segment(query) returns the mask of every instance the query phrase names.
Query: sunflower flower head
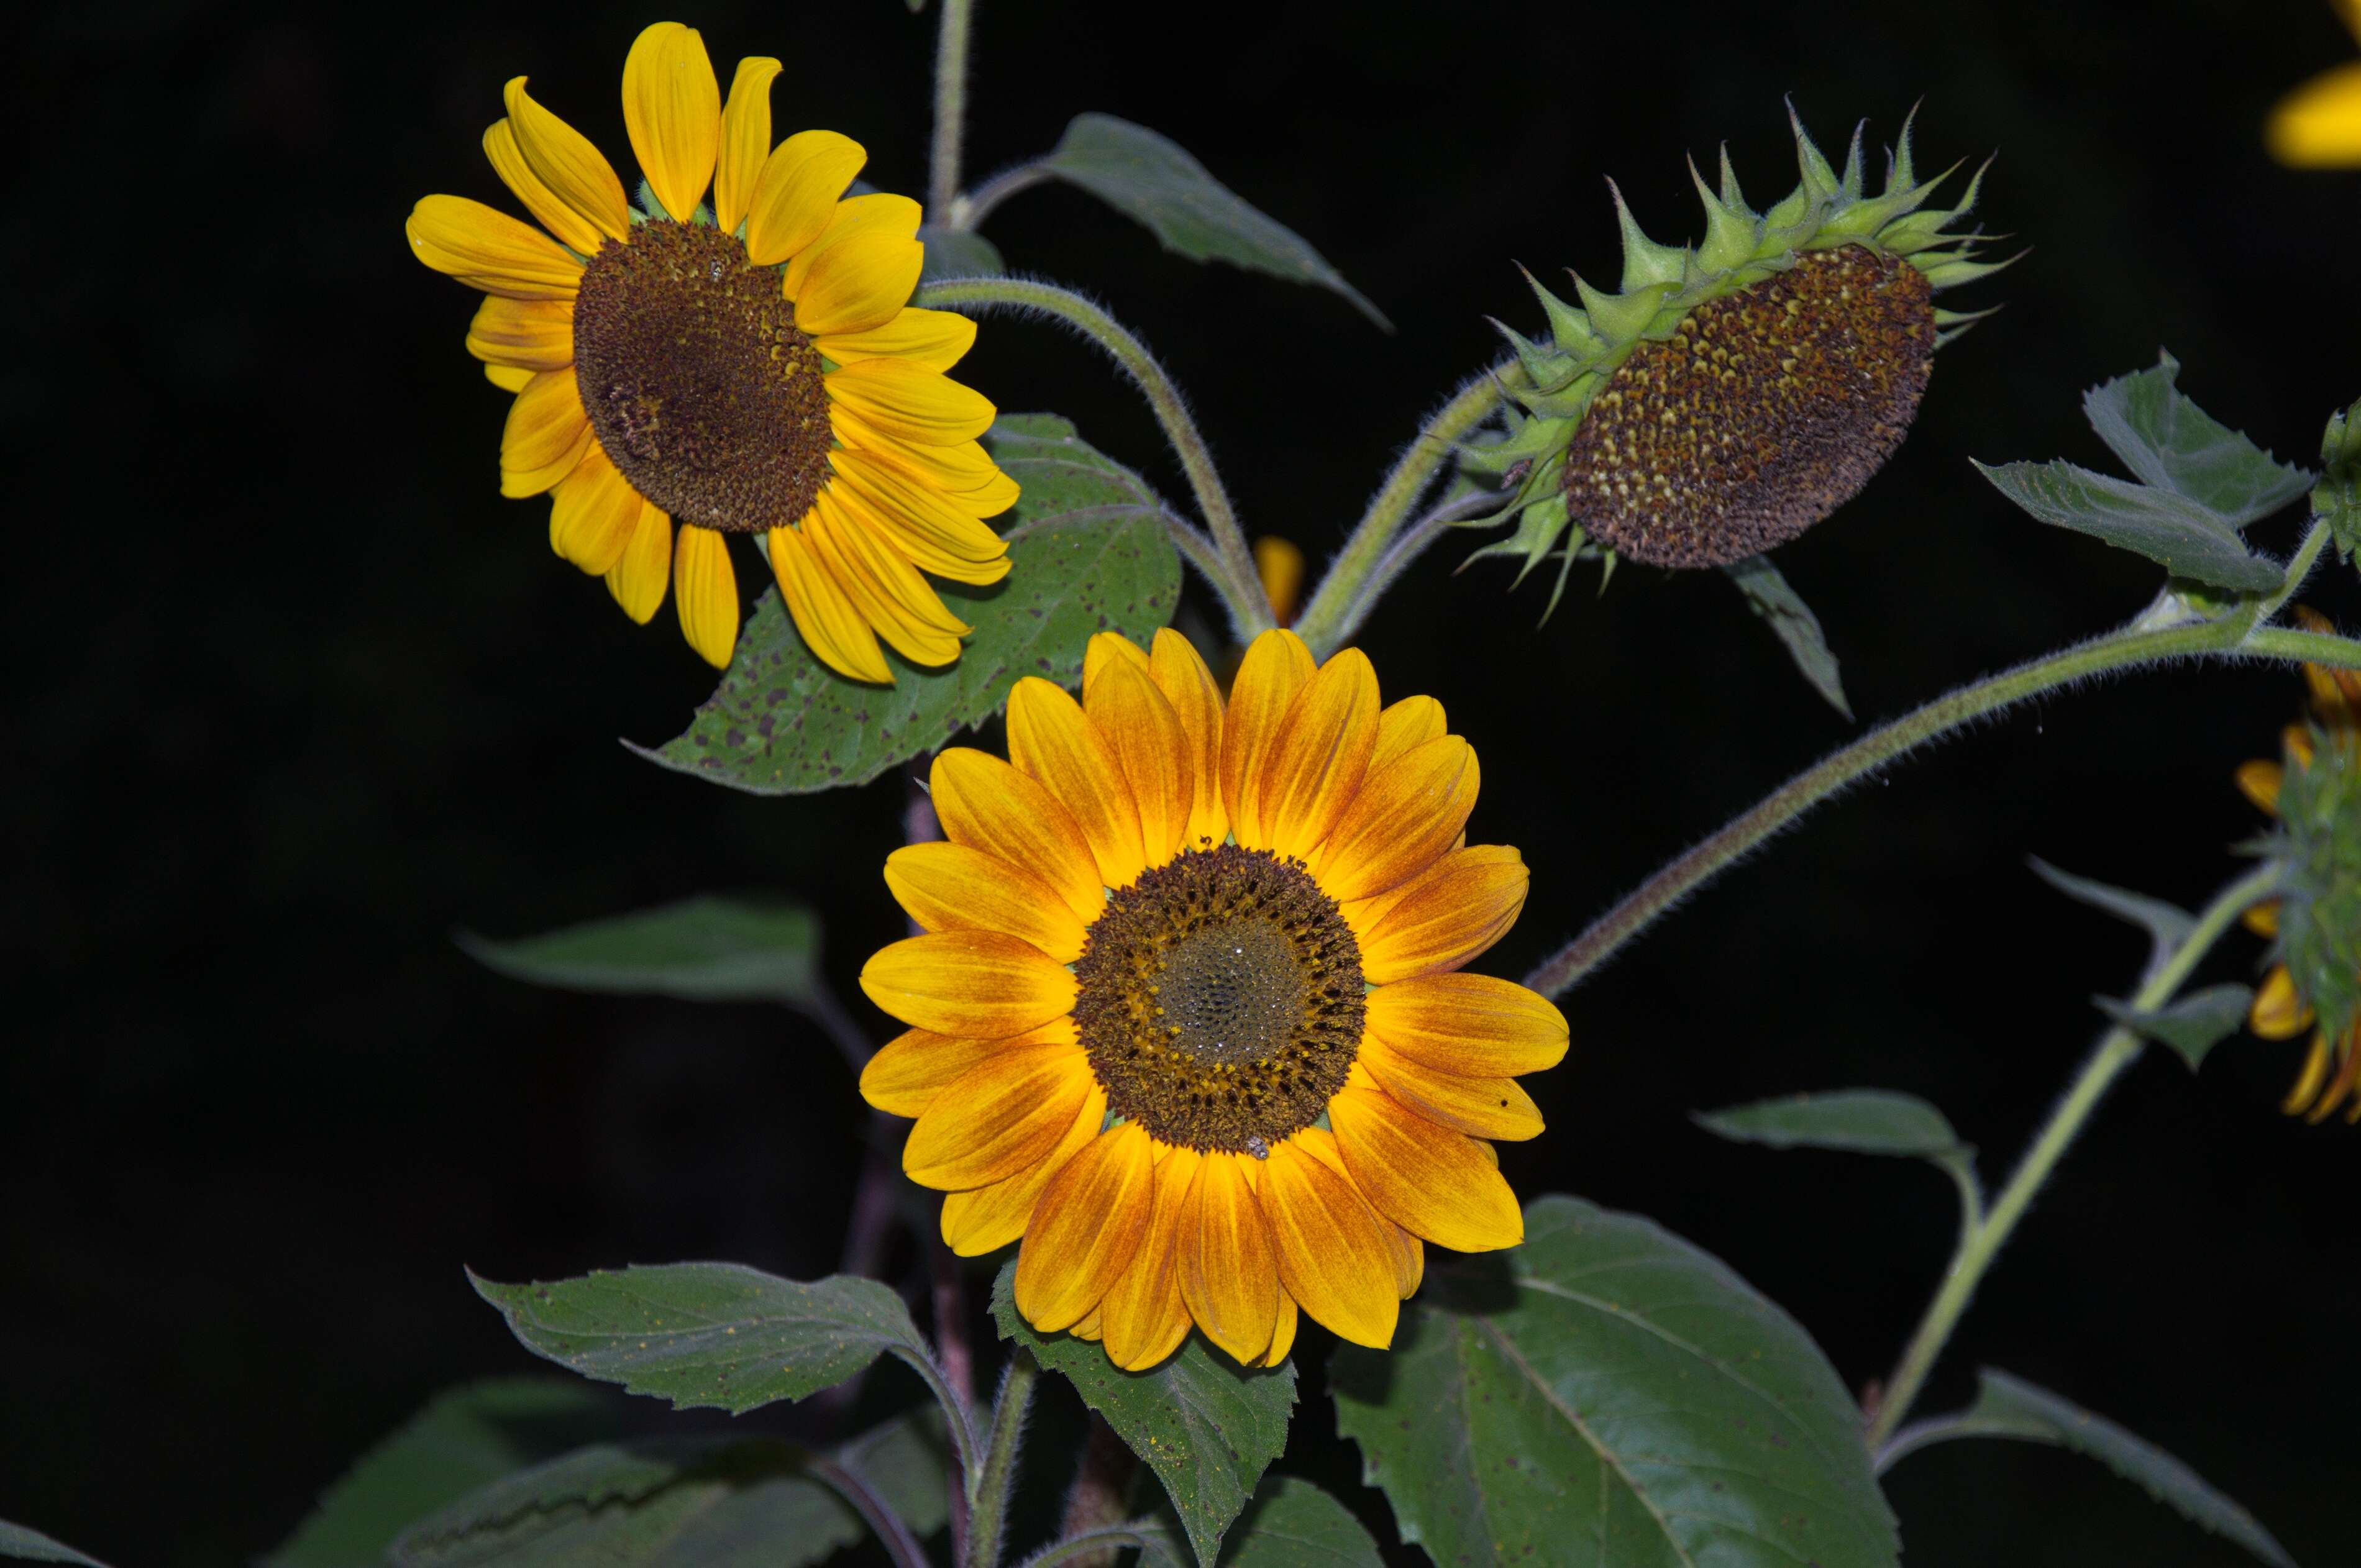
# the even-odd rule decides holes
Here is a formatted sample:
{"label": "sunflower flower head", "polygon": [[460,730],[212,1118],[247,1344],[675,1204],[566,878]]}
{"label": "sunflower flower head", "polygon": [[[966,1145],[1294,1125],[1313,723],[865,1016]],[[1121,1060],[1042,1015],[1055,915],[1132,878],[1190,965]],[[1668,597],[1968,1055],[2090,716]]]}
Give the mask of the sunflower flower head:
{"label": "sunflower flower head", "polygon": [[1548,321],[1546,342],[1499,325],[1521,366],[1506,440],[1462,453],[1462,468],[1513,488],[1504,517],[1518,519],[1515,534],[1477,554],[1522,558],[1522,575],[1560,551],[1559,591],[1576,555],[1625,556],[1672,569],[1729,565],[1794,539],[1857,492],[1904,438],[1924,390],[1936,350],[1979,318],[1935,307],[1933,294],[2007,266],[1977,259],[1980,235],[1948,232],[1976,203],[1981,170],[1951,208],[1928,205],[1947,174],[1918,181],[1906,124],[1879,193],[1868,193],[1859,130],[1839,174],[1791,115],[1801,183],[1765,213],[1747,205],[1725,149],[1718,190],[1690,169],[1704,208],[1704,238],[1676,247],[1650,240],[1615,192],[1624,258],[1620,292],[1606,293],[1577,276],[1571,302],[1528,279]]}
{"label": "sunflower flower head", "polygon": [[[2283,1109],[2318,1123],[2342,1108],[2348,1122],[2361,1122],[2361,674],[2306,665],[2312,700],[2310,719],[2286,729],[2280,762],[2252,761],[2238,770],[2238,784],[2252,800],[2277,819],[2265,851],[2281,869],[2281,893],[2247,915],[2249,927],[2273,938],[2269,970],[2254,1002],[2249,1026],[2268,1039],[2312,1038],[2307,1058]],[[2297,616],[2308,630],[2331,630],[2324,618],[2301,608]]]}
{"label": "sunflower flower head", "polygon": [[1514,1078],[1555,1064],[1568,1046],[1564,1017],[1536,992],[1463,969],[1507,932],[1522,905],[1529,876],[1516,850],[1464,842],[1479,781],[1476,755],[1430,697],[1382,705],[1370,661],[1350,649],[1318,665],[1292,632],[1267,631],[1249,647],[1227,700],[1187,640],[1168,629],[1145,651],[1111,633],[1088,645],[1082,701],[1038,677],[1019,682],[1007,705],[1008,759],[952,748],[932,764],[931,796],[948,839],[898,849],[885,863],[886,884],[924,933],[880,950],[862,972],[864,992],[911,1029],[872,1058],[861,1087],[877,1109],[916,1118],[903,1159],[913,1179],[943,1191],[942,1234],[960,1255],[985,1254],[1021,1239],[1015,1301],[1036,1328],[1098,1340],[1116,1366],[1141,1370],[1171,1355],[1194,1326],[1243,1365],[1276,1365],[1290,1354],[1301,1311],[1353,1343],[1383,1347],[1422,1275],[1424,1244],[1476,1252],[1517,1245],[1522,1218],[1490,1144],[1538,1135],[1542,1117]]}
{"label": "sunflower flower head", "polygon": [[[2272,109],[2266,125],[2265,140],[2271,156],[2282,164],[2298,168],[2361,168],[2361,59],[2331,68],[2286,94]],[[2361,0],[2332,0],[2335,9],[2361,45]]]}
{"label": "sunflower flower head", "polygon": [[1005,542],[983,521],[1012,505],[1018,492],[976,442],[995,413],[987,400],[945,376],[975,337],[968,318],[908,307],[922,262],[917,203],[896,194],[844,195],[867,157],[860,145],[829,130],[805,130],[773,145],[769,95],[780,61],[742,60],[725,102],[698,32],[669,21],[643,30],[625,60],[622,93],[627,133],[643,177],[635,205],[603,153],[513,80],[483,146],[496,171],[541,229],[460,196],[429,195],[415,205],[406,233],[420,261],[485,293],[466,341],[493,383],[514,394],[500,446],[501,492],[515,498],[552,495],[552,549],[606,585],[631,619],[645,624],[671,591],[686,641],[716,667],[730,663],[741,620],[729,535],[753,536],[803,641],[829,666],[858,681],[894,682],[879,641],[917,666],[952,663],[968,631],[922,575],[989,585],[1008,571]]}

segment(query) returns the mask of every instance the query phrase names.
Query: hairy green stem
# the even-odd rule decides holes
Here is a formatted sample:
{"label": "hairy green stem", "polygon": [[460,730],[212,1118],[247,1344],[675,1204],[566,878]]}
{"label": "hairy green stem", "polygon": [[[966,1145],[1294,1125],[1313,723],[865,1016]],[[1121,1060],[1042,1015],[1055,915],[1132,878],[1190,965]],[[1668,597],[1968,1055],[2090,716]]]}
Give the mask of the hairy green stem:
{"label": "hairy green stem", "polygon": [[1143,1521],[1097,1528],[1069,1537],[1042,1549],[1026,1560],[1020,1568],[1049,1568],[1093,1554],[1112,1553],[1126,1547],[1150,1547],[1169,1540],[1169,1532],[1153,1521]]}
{"label": "hairy green stem", "polygon": [[2361,667],[2361,640],[2282,628],[2271,628],[2255,631],[2245,643],[2246,651],[2268,657],[2307,662],[2333,667],[2348,668]]}
{"label": "hairy green stem", "polygon": [[959,196],[966,99],[972,0],[940,0],[935,83],[935,111],[928,211],[931,222],[949,225]]}
{"label": "hairy green stem", "polygon": [[1032,160],[1011,167],[979,183],[973,190],[954,199],[950,226],[971,231],[978,227],[987,215],[1007,199],[1023,191],[1050,181],[1054,176],[1041,160]]}
{"label": "hairy green stem", "polygon": [[987,1449],[980,1473],[971,1484],[968,1530],[964,1568],[996,1568],[1027,1408],[1041,1370],[1030,1353],[1020,1346],[1014,1349],[1003,1375]]}
{"label": "hairy green stem", "polygon": [[1433,416],[1400,457],[1324,576],[1295,628],[1318,657],[1323,659],[1350,635],[1367,612],[1361,590],[1385,554],[1400,524],[1457,444],[1499,407],[1502,394],[1498,372],[1488,372],[1469,380]]}
{"label": "hairy green stem", "polygon": [[[1966,1227],[1946,1276],[1893,1373],[1866,1435],[1872,1452],[1884,1445],[1905,1417],[1978,1286],[2025,1212],[2115,1079],[2144,1050],[2145,1041],[2129,1028],[2117,1026],[2106,1032],[1982,1220]],[[2134,1009],[2147,1013],[2166,1005],[2242,912],[2268,895],[2278,884],[2279,870],[2268,864],[2242,878],[2220,893],[2180,945],[2159,959],[2130,1001]]]}
{"label": "hairy green stem", "polygon": [[[1071,291],[1036,280],[1008,278],[942,280],[921,286],[914,302],[930,308],[1008,309],[1045,315],[1073,328],[1107,353],[1141,389],[1180,464],[1209,529],[1217,572],[1208,571],[1208,578],[1230,611],[1235,633],[1241,642],[1275,624],[1249,547],[1208,448],[1175,384],[1141,342],[1097,304]],[[1192,562],[1205,571],[1207,564],[1192,555]]]}

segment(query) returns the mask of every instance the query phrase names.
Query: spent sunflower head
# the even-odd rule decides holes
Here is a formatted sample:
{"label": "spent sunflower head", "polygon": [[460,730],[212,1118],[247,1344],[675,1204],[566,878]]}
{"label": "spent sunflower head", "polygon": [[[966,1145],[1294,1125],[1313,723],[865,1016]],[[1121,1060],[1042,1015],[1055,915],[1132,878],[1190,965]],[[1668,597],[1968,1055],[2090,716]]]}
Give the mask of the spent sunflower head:
{"label": "spent sunflower head", "polygon": [[773,146],[768,92],[783,68],[776,59],[742,60],[725,104],[699,34],[667,21],[641,33],[623,67],[626,131],[644,177],[637,207],[598,148],[511,81],[484,147],[499,176],[547,233],[467,198],[434,194],[417,203],[406,229],[419,260],[486,293],[466,341],[493,383],[515,394],[500,445],[501,493],[554,496],[550,542],[556,554],[605,581],[627,615],[644,624],[672,590],[686,641],[715,666],[728,665],[741,623],[729,534],[756,536],[799,633],[818,658],[850,678],[892,684],[878,639],[922,667],[952,663],[968,631],[920,574],[985,585],[1007,574],[1005,542],[981,521],[1006,510],[1018,493],[975,440],[993,422],[993,405],[944,374],[971,346],[976,329],[966,317],[906,306],[920,276],[919,205],[899,194],[843,195],[867,155],[845,136],[808,129]]}
{"label": "spent sunflower head", "polygon": [[1605,293],[1576,276],[1576,304],[1529,280],[1547,317],[1548,341],[1535,342],[1500,324],[1520,365],[1505,440],[1462,455],[1466,470],[1515,484],[1505,516],[1520,520],[1514,535],[1477,554],[1521,557],[1526,572],[1562,548],[1560,578],[1583,552],[1678,569],[1730,565],[1792,540],[1856,493],[1904,438],[1926,385],[1935,351],[1978,318],[1936,308],[1932,295],[2008,265],[1975,259],[1982,236],[1945,232],[1976,203],[1981,170],[1954,207],[1927,205],[1948,173],[1918,181],[1906,123],[1879,194],[1866,193],[1860,131],[1839,175],[1790,113],[1802,182],[1784,200],[1760,214],[1746,204],[1725,149],[1718,192],[1690,168],[1705,210],[1705,238],[1679,247],[1651,241],[1615,192],[1625,263],[1619,293]]}
{"label": "spent sunflower head", "polygon": [[912,1179],[945,1191],[942,1233],[954,1251],[972,1256],[1022,1239],[1015,1301],[1036,1328],[1093,1338],[1126,1370],[1162,1362],[1195,1326],[1243,1365],[1275,1365],[1289,1354],[1301,1310],[1350,1342],[1383,1347],[1422,1274],[1424,1242],[1475,1252],[1518,1244],[1522,1218],[1488,1140],[1532,1138],[1543,1122],[1514,1078],[1560,1060],[1568,1033],[1557,1008],[1523,986],[1460,971],[1507,931],[1522,905],[1529,874],[1514,849],[1464,844],[1479,778],[1475,754],[1431,697],[1381,706],[1369,660],[1349,649],[1319,666],[1292,632],[1267,631],[1248,648],[1228,701],[1184,637],[1165,630],[1148,652],[1110,633],[1089,644],[1082,702],[1039,678],[1019,682],[1007,706],[1009,760],[954,748],[934,762],[930,792],[948,841],[904,847],[887,860],[886,883],[924,934],[881,949],[861,976],[875,1003],[913,1027],[872,1059],[862,1090],[873,1106],[916,1119],[903,1158]]}
{"label": "spent sunflower head", "polygon": [[[2361,1122],[2361,674],[2305,666],[2312,697],[2310,719],[2284,730],[2282,760],[2247,762],[2236,773],[2241,790],[2278,820],[2263,847],[2280,870],[2280,894],[2246,913],[2249,927],[2273,939],[2269,970],[2255,999],[2249,1022],[2256,1034],[2276,1040],[2312,1036],[2305,1063],[2282,1109],[2317,1123],[2342,1108],[2348,1122]],[[2308,630],[2331,630],[2324,618],[2301,608],[2297,617]]]}

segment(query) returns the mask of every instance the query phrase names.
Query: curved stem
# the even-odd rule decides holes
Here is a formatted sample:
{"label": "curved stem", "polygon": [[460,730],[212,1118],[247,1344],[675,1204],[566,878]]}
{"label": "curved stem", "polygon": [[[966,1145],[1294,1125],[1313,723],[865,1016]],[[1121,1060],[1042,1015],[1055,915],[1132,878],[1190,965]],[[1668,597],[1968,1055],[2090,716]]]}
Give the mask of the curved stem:
{"label": "curved stem", "polygon": [[1168,1541],[1169,1532],[1150,1519],[1138,1522],[1103,1527],[1069,1537],[1043,1549],[1026,1560],[1020,1568],[1051,1568],[1094,1552],[1110,1552],[1127,1547],[1149,1548]]}
{"label": "curved stem", "polygon": [[1478,491],[1439,502],[1403,530],[1371,571],[1339,618],[1329,638],[1340,647],[1353,639],[1382,597],[1407,568],[1454,525],[1504,504],[1502,493]]}
{"label": "curved stem", "polygon": [[970,1518],[965,1568],[996,1568],[1008,1501],[1013,1483],[1027,1407],[1041,1369],[1029,1352],[1020,1346],[1014,1349],[1002,1376],[987,1451],[970,1487]]}
{"label": "curved stem", "polygon": [[[2018,1222],[2116,1077],[2141,1054],[2145,1042],[2131,1030],[2119,1026],[2107,1031],[1982,1222],[1966,1229],[1944,1279],[1887,1384],[1885,1395],[1867,1431],[1868,1445],[1876,1452],[1894,1434],[1978,1286]],[[2265,865],[2225,888],[2199,918],[2192,931],[2153,971],[2130,1000],[2134,1009],[2148,1013],[2167,1003],[2241,913],[2273,892],[2279,875],[2277,865]]]}
{"label": "curved stem", "polygon": [[1347,615],[1400,523],[1457,444],[1497,409],[1502,396],[1495,371],[1467,380],[1431,418],[1400,457],[1325,575],[1295,628],[1317,656],[1324,659],[1357,625],[1359,617]]}
{"label": "curved stem", "polygon": [[930,1568],[924,1551],[908,1526],[862,1477],[833,1461],[816,1455],[807,1459],[804,1468],[840,1495],[861,1516],[880,1541],[895,1568]]}
{"label": "curved stem", "polygon": [[950,225],[957,201],[961,174],[972,0],[941,0],[936,63],[935,110],[928,210],[931,222]]}
{"label": "curved stem", "polygon": [[1032,160],[1006,169],[977,185],[972,191],[956,198],[952,203],[950,226],[963,230],[975,230],[988,214],[1006,200],[1023,191],[1049,181],[1054,176],[1041,160]]}
{"label": "curved stem", "polygon": [[2333,667],[2350,668],[2361,667],[2361,640],[2282,628],[2258,630],[2247,639],[2244,648],[2248,652],[2271,657],[2308,662]]}
{"label": "curved stem", "polygon": [[931,308],[1011,309],[1044,314],[1074,329],[1105,351],[1142,390],[1180,461],[1209,529],[1220,571],[1208,576],[1228,609],[1240,642],[1275,624],[1247,542],[1203,439],[1173,381],[1138,339],[1095,303],[1071,291],[1036,280],[1012,278],[940,280],[920,287],[914,302]]}

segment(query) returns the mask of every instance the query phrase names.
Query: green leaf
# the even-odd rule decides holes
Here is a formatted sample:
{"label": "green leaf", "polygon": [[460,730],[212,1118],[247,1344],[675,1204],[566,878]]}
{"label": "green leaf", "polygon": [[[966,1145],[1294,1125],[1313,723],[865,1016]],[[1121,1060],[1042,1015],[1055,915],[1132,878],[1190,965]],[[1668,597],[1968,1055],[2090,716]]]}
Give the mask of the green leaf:
{"label": "green leaf", "polygon": [[2313,476],[2299,466],[2280,463],[2240,433],[2209,417],[2174,386],[2180,367],[2169,353],[2161,353],[2157,367],[2116,378],[2087,391],[2082,401],[2086,417],[2102,439],[2143,485],[2183,497],[2232,528],[2241,528],[2285,508],[2312,486]]}
{"label": "green leaf", "polygon": [[1806,1331],[1715,1258],[1645,1220],[1553,1195],[1528,1206],[1525,1245],[1493,1261],[1493,1272],[1430,1278],[1427,1295],[1408,1306],[1391,1354],[1340,1344],[1330,1367],[1341,1432],[1360,1444],[1366,1479],[1388,1492],[1402,1537],[1451,1568],[1688,1568],[1710,1563],[1818,1564],[1820,1568],[1891,1568],[1899,1559],[1894,1522],[1872,1475],[1858,1409]]}
{"label": "green leaf", "polygon": [[1003,255],[989,239],[971,230],[955,230],[925,224],[917,232],[924,249],[920,283],[950,278],[999,277],[1007,271]]}
{"label": "green leaf", "polygon": [[1817,617],[1765,554],[1759,554],[1724,568],[1757,614],[1769,625],[1811,686],[1849,721],[1854,718],[1841,686],[1839,663],[1830,650]]}
{"label": "green leaf", "polygon": [[841,1444],[835,1453],[836,1462],[865,1482],[885,1505],[921,1539],[945,1527],[949,1520],[949,1487],[954,1466],[940,1409],[930,1405],[885,1422]]}
{"label": "green leaf", "polygon": [[1018,677],[1034,674],[1070,686],[1079,685],[1085,645],[1094,632],[1114,630],[1143,644],[1168,621],[1179,591],[1179,567],[1160,501],[1142,478],[1082,442],[1063,419],[1039,414],[1002,416],[988,437],[1001,466],[1025,490],[1005,529],[1012,565],[1008,577],[987,588],[937,582],[951,611],[975,629],[960,661],[944,670],[919,670],[887,653],[898,674],[892,688],[848,680],[810,656],[772,589],[765,589],[739,641],[732,665],[684,734],[644,755],[666,767],[757,795],[803,794],[865,782],[997,715]]}
{"label": "green leaf", "polygon": [[2046,464],[2020,462],[1993,466],[1975,462],[1976,469],[2023,510],[2039,521],[2080,532],[2164,565],[2173,576],[2244,592],[2264,592],[2279,587],[2283,571],[2276,563],[2249,552],[2234,529],[2195,502],[2175,493],[2100,475],[2059,460]]}
{"label": "green leaf", "polygon": [[2361,549],[2361,400],[2350,409],[2332,416],[2324,431],[2322,452],[2323,474],[2312,497],[2313,515],[2327,523],[2342,557],[2349,562]]}
{"label": "green leaf", "polygon": [[874,1280],[837,1275],[810,1284],[788,1280],[731,1263],[635,1266],[545,1284],[503,1284],[468,1276],[480,1296],[499,1309],[525,1347],[587,1377],[622,1384],[629,1392],[671,1399],[675,1408],[719,1408],[736,1415],[779,1400],[796,1400],[857,1376],[883,1354],[897,1354],[925,1374],[931,1370],[931,1354],[895,1292]]}
{"label": "green leaf", "polygon": [[2163,900],[2068,873],[2035,857],[2029,861],[2034,872],[2055,889],[2078,901],[2147,929],[2158,951],[2179,948],[2195,930],[2195,919],[2184,910]]}
{"label": "green leaf", "polygon": [[2253,990],[2242,984],[2225,983],[2195,992],[2153,1012],[2142,1012],[2119,1000],[2098,997],[2097,1005],[2114,1021],[2144,1037],[2170,1047],[2183,1057],[2193,1072],[2214,1046],[2244,1028],[2253,999]]}
{"label": "green leaf", "polygon": [[1093,112],[1074,117],[1057,147],[1039,164],[1043,170],[1088,191],[1151,230],[1168,250],[1197,261],[1220,260],[1296,282],[1334,290],[1379,327],[1391,332],[1391,323],[1302,238],[1251,205],[1216,181],[1193,157],[1170,139],[1139,125]]}
{"label": "green leaf", "polygon": [[1924,1100],[1904,1093],[1874,1090],[1849,1090],[1794,1095],[1693,1116],[1697,1124],[1723,1137],[1779,1148],[1809,1147],[1878,1155],[1940,1158],[1962,1156],[1968,1149],[1939,1110]]}
{"label": "green leaf", "polygon": [[1965,1411],[1921,1423],[1898,1434],[1885,1463],[1934,1442],[1969,1437],[2009,1438],[2061,1446],[2097,1460],[2191,1521],[2238,1544],[2277,1568],[2295,1568],[2285,1550],[2249,1513],[2165,1451],[2055,1394],[2003,1372],[1983,1368],[1978,1401]]}
{"label": "green leaf", "polygon": [[616,1435],[621,1424],[613,1397],[570,1380],[533,1376],[482,1380],[447,1390],[360,1458],[346,1475],[324,1494],[319,1506],[287,1541],[264,1561],[268,1568],[374,1568],[403,1527],[502,1476],[598,1437]]}
{"label": "green leaf", "polygon": [[1224,1533],[1254,1494],[1257,1480],[1284,1447],[1297,1386],[1292,1361],[1278,1368],[1246,1372],[1193,1332],[1177,1354],[1148,1373],[1126,1373],[1113,1366],[1101,1345],[1065,1334],[1038,1335],[1013,1303],[1014,1262],[1004,1267],[994,1285],[992,1304],[1002,1335],[1030,1352],[1044,1367],[1068,1377],[1084,1402],[1158,1475],[1201,1561],[1213,1562]]}
{"label": "green leaf", "polygon": [[[1384,1559],[1366,1529],[1342,1504],[1312,1483],[1293,1477],[1267,1475],[1223,1546],[1218,1568],[1382,1568]],[[1090,1534],[1114,1543],[1139,1546],[1142,1568],[1193,1568],[1197,1562],[1171,1514],[1164,1513]]]}
{"label": "green leaf", "polygon": [[456,938],[464,949],[496,972],[531,983],[577,991],[663,995],[700,1002],[767,1001],[803,1004],[815,993],[820,926],[815,915],[803,907],[704,895],[632,914],[584,923],[536,937],[501,943],[462,931]]}
{"label": "green leaf", "polygon": [[29,1561],[82,1564],[89,1568],[106,1568],[99,1561],[28,1528],[0,1520],[0,1557]]}

